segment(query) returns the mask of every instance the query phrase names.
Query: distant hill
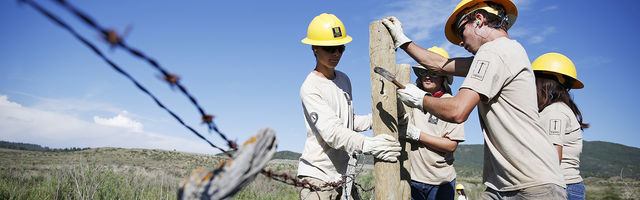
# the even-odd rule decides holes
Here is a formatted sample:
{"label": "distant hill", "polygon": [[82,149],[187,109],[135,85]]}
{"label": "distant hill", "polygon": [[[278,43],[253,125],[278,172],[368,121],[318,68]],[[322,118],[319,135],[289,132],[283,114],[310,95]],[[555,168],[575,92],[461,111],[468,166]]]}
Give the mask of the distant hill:
{"label": "distant hill", "polygon": [[90,148],[78,148],[74,147],[70,148],[54,148],[44,147],[39,145],[26,143],[10,142],[4,141],[0,141],[0,148],[10,149],[21,150],[33,151],[44,152],[59,152],[76,151],[85,150]]}
{"label": "distant hill", "polygon": [[301,154],[296,152],[288,151],[278,151],[280,152],[276,152],[273,158],[274,159],[279,159],[294,160],[298,160],[301,156]]}
{"label": "distant hill", "polygon": [[[581,157],[581,164],[580,168],[582,177],[596,177],[607,178],[616,176],[620,176],[621,171],[624,178],[640,179],[640,148],[631,147],[614,143],[598,141],[584,141],[583,146],[583,151]],[[481,176],[484,156],[484,148],[482,144],[463,145],[463,144],[459,146],[454,154],[456,160],[454,165],[458,174],[462,176]],[[298,160],[301,154],[289,151],[282,151],[275,154],[274,159],[285,159]],[[361,163],[373,164],[373,158],[370,156],[363,156]]]}
{"label": "distant hill", "polygon": [[[621,175],[626,178],[640,179],[640,148],[631,147],[614,143],[598,141],[584,141],[583,146],[583,151],[581,155],[581,161],[580,170],[583,177],[589,176],[607,178]],[[483,145],[460,145],[454,154],[456,160],[454,164],[459,174],[464,175],[482,175]]]}
{"label": "distant hill", "polygon": [[[273,158],[271,159],[278,159],[293,160],[297,160],[300,158],[301,154],[296,152],[288,151],[280,151],[275,153]],[[221,156],[225,157],[226,155],[223,153],[217,153],[219,154],[215,154],[215,156]],[[230,151],[230,153],[233,153],[233,151]]]}
{"label": "distant hill", "polygon": [[[640,148],[631,147],[614,143],[598,141],[584,141],[583,150],[581,157],[581,175],[585,177],[595,177],[608,178],[622,175],[625,178],[640,179]],[[456,160],[454,165],[458,174],[462,176],[479,176],[482,174],[483,150],[483,145],[479,144],[465,145],[464,144],[459,146],[454,154]],[[80,148],[53,149],[32,144],[0,141],[0,148],[36,151],[72,151],[83,150]],[[290,151],[281,151],[275,153],[273,159],[298,160],[302,154]],[[373,164],[373,158],[369,155],[360,157],[360,163]],[[222,153],[217,156],[224,156]]]}

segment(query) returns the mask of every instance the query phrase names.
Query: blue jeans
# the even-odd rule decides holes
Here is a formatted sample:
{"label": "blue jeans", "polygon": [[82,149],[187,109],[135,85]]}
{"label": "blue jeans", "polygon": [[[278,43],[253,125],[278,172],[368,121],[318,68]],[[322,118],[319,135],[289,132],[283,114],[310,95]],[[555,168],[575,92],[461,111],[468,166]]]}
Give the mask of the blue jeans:
{"label": "blue jeans", "polygon": [[450,182],[439,185],[432,185],[424,183],[413,181],[412,180],[410,184],[411,188],[411,200],[438,200],[445,199],[450,200],[454,199],[456,181],[455,179]]}
{"label": "blue jeans", "polygon": [[584,200],[585,198],[585,187],[582,181],[578,183],[572,184],[567,184],[567,189],[566,189],[568,200]]}

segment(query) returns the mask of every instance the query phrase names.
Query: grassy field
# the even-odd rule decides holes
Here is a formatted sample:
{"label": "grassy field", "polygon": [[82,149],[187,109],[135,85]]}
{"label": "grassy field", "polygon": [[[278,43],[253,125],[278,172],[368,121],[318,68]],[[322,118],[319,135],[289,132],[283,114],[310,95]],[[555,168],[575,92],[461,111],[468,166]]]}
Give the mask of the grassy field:
{"label": "grassy field", "polygon": [[[0,199],[176,199],[176,192],[180,181],[195,169],[216,166],[224,157],[159,150],[104,148],[92,149],[70,152],[36,152],[4,149],[0,149]],[[621,180],[618,176],[609,179],[595,178],[585,178],[588,199],[637,199],[640,194],[640,183],[636,180]],[[268,179],[262,175],[258,175],[255,180],[236,195],[234,199],[298,199],[299,188],[294,187]],[[472,199],[479,199],[484,187],[479,176],[459,176],[456,181],[465,185],[467,195]],[[267,168],[280,172],[296,173],[296,161],[285,160],[274,160],[268,164]],[[371,188],[374,184],[374,176],[370,167],[364,167],[356,182],[362,184],[366,188]],[[373,199],[373,191],[368,192],[360,191],[362,199]]]}

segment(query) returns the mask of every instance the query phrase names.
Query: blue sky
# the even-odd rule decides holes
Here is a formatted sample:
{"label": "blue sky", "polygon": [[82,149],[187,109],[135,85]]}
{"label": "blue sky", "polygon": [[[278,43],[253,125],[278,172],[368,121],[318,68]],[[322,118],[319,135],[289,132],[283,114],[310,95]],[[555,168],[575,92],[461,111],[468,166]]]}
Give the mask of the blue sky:
{"label": "blue sky", "polygon": [[[216,116],[215,122],[228,137],[242,142],[262,127],[268,126],[276,130],[280,150],[302,151],[305,138],[305,128],[298,88],[306,76],[314,67],[315,61],[309,46],[299,42],[305,37],[308,24],[314,16],[324,12],[336,15],[345,23],[347,34],[353,37],[337,69],[350,75],[356,114],[371,113],[371,102],[369,76],[368,27],[370,22],[393,15],[402,21],[407,36],[425,48],[437,45],[446,49],[452,57],[471,56],[464,49],[448,43],[443,32],[444,22],[459,1],[440,0],[366,1],[161,1],[115,1],[69,1],[74,5],[90,15],[103,26],[122,31],[129,25],[133,28],[125,39],[128,44],[146,53],[170,71],[181,76],[181,81],[207,111]],[[168,149],[204,153],[219,153],[183,127],[126,79],[115,71],[68,33],[28,6],[12,1],[0,1],[0,136],[0,140],[34,143],[52,147],[112,147]],[[546,52],[559,52],[571,58],[576,65],[579,79],[586,85],[584,89],[571,91],[586,120],[592,127],[583,132],[586,141],[601,140],[640,148],[640,137],[635,126],[640,100],[634,87],[640,82],[637,77],[639,71],[633,53],[639,44],[640,27],[636,21],[640,16],[633,8],[639,7],[637,1],[619,1],[612,3],[526,0],[514,1],[519,10],[518,20],[508,33],[525,47],[531,61]],[[217,135],[207,133],[205,126],[200,124],[198,112],[185,97],[158,79],[158,73],[146,63],[117,48],[113,49],[100,40],[97,34],[51,1],[37,0],[45,7],[51,10],[96,44],[109,57],[143,84],[188,123],[220,146],[226,146]],[[482,134],[475,110],[465,124],[467,144],[482,144]],[[398,51],[397,62],[415,64],[404,52]],[[464,79],[455,78],[454,86],[456,92]]]}

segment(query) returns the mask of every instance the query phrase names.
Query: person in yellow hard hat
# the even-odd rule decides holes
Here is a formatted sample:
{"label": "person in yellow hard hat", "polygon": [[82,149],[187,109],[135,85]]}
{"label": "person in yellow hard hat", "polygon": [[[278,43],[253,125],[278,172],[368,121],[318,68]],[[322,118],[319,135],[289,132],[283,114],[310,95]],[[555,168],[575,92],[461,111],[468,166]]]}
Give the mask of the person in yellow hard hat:
{"label": "person in yellow hard hat", "polygon": [[484,199],[566,199],[565,185],[560,168],[557,164],[558,155],[544,132],[538,123],[539,120],[534,73],[526,51],[517,41],[510,39],[507,31],[515,22],[517,15],[517,7],[510,0],[463,0],[456,7],[445,24],[445,36],[451,42],[464,48],[475,56],[449,59],[424,49],[413,42],[403,33],[400,21],[394,17],[383,18],[382,22],[390,32],[396,48],[401,48],[419,63],[434,72],[447,75],[464,76],[464,81],[458,93],[453,98],[437,98],[425,96],[425,92],[410,84],[397,91],[400,99],[409,106],[418,108],[435,115],[440,119],[451,122],[460,123],[465,122],[472,111],[477,104],[484,137],[483,183],[488,187],[482,194]]}
{"label": "person in yellow hard hat", "polygon": [[457,184],[455,188],[458,195],[458,196],[457,200],[467,200],[467,198],[464,191],[464,186],[461,184]]}
{"label": "person in yellow hard hat", "polygon": [[[453,153],[456,149],[459,142],[465,141],[464,128],[464,124],[451,123],[438,119],[433,113],[425,112],[416,108],[412,109],[413,118],[409,119],[405,138],[412,144],[409,154],[409,160],[411,160],[410,171],[411,183],[410,181],[411,193],[411,199],[416,200],[454,199],[455,194],[454,190],[456,174],[453,164],[454,160]],[[413,67],[414,72],[418,78],[415,84],[428,95],[437,98],[451,98],[451,90],[448,85],[452,83],[452,77],[444,76],[435,74],[422,66],[418,65]],[[443,49],[438,47],[433,47],[428,49],[445,57],[449,57],[447,52]]]}
{"label": "person in yellow hard hat", "polygon": [[582,130],[589,127],[589,124],[583,122],[582,114],[572,99],[569,91],[572,89],[580,89],[584,87],[583,83],[578,80],[575,66],[569,58],[559,53],[547,53],[537,58],[532,64],[533,69],[535,73],[538,99],[538,107],[540,114],[540,123],[557,150],[559,156],[561,169],[565,180],[567,196],[569,200],[580,199],[585,199],[585,187],[582,181],[583,180],[579,173],[580,159],[580,155],[582,151]]}
{"label": "person in yellow hard hat", "polygon": [[[323,13],[315,17],[309,25],[306,38],[301,41],[310,45],[316,61],[314,70],[308,74],[301,87],[300,92],[306,127],[306,139],[305,146],[299,161],[297,176],[320,188],[327,183],[341,181],[345,173],[353,154],[358,153],[370,154],[383,161],[396,162],[401,150],[399,142],[389,134],[380,134],[374,137],[368,137],[357,132],[365,131],[372,128],[372,115],[354,115],[352,101],[351,84],[347,75],[335,69],[339,62],[345,50],[345,44],[350,42],[352,38],[348,36],[344,25],[335,15]],[[350,199],[358,199],[357,189],[352,189],[350,194],[342,194],[342,189],[337,188],[332,190],[312,191],[306,188],[301,191],[301,199],[338,199],[343,195],[350,195]]]}

